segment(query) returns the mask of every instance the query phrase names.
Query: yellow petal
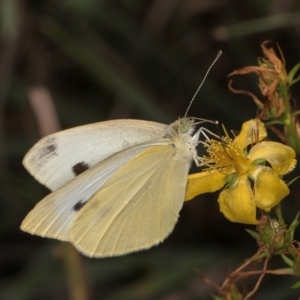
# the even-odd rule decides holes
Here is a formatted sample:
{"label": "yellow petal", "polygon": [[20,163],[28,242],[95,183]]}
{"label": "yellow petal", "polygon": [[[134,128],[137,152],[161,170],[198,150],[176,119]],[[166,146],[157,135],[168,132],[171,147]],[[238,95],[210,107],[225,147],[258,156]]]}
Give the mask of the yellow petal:
{"label": "yellow petal", "polygon": [[209,171],[192,174],[188,176],[188,180],[185,199],[187,201],[192,199],[198,195],[204,193],[213,192],[220,189],[225,185],[226,179],[226,175],[217,171],[213,170],[214,171]]}
{"label": "yellow petal", "polygon": [[249,145],[256,143],[261,140],[267,136],[266,130],[264,124],[258,119],[253,119],[243,123],[243,125],[241,131],[238,136],[234,139],[234,142],[238,144],[242,150],[243,149],[245,148]]}
{"label": "yellow petal", "polygon": [[295,157],[296,155],[295,151],[290,147],[277,142],[264,141],[259,143],[252,147],[247,157],[252,161],[259,159],[263,159],[267,160],[272,167],[278,174],[282,175],[287,173],[295,167],[296,163]]}
{"label": "yellow petal", "polygon": [[281,200],[289,194],[289,189],[285,183],[281,180],[279,176],[275,171],[268,167],[258,165],[250,169],[251,174],[254,178],[254,195],[256,206],[264,210],[269,211],[273,207],[278,204]]}
{"label": "yellow petal", "polygon": [[256,209],[252,191],[247,175],[243,175],[238,177],[238,178],[233,186],[221,192],[218,201],[220,205],[220,210],[230,221],[248,224],[257,224],[256,215]]}

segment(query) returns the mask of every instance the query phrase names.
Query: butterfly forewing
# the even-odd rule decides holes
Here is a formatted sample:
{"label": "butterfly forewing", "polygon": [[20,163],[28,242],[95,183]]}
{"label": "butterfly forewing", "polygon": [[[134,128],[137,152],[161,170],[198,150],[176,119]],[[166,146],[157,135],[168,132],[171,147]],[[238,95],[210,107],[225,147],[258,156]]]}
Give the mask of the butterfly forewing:
{"label": "butterfly forewing", "polygon": [[102,122],[81,126],[66,130],[47,136],[42,139],[26,154],[23,163],[27,170],[40,182],[53,191],[58,189],[78,175],[90,168],[99,162],[115,153],[134,145],[159,137],[161,137],[167,126],[163,124],[153,122],[138,120],[116,120],[112,121]]}
{"label": "butterfly forewing", "polygon": [[114,174],[77,214],[70,228],[70,240],[80,251],[89,256],[97,257],[118,255],[147,248],[164,240],[173,229],[178,218],[178,214],[182,206],[184,197],[189,166],[186,162],[175,159],[173,146],[167,145],[153,147],[143,152],[117,170]]}

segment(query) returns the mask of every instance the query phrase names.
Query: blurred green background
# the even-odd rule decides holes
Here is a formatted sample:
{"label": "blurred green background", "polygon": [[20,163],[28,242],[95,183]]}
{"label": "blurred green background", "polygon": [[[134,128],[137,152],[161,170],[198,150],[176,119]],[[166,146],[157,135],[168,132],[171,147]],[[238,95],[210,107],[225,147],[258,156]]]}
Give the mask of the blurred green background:
{"label": "blurred green background", "polygon": [[[249,97],[232,94],[227,88],[227,75],[235,69],[255,64],[261,53],[260,44],[267,39],[280,45],[289,71],[300,59],[300,2],[295,0],[260,1],[158,0],[70,0],[59,1],[0,0],[0,185],[0,300],[70,299],[67,270],[62,254],[62,243],[21,232],[20,223],[31,208],[50,192],[31,177],[22,166],[22,157],[44,132],[111,119],[134,118],[169,123],[182,116],[205,73],[218,51],[222,50],[223,54],[211,71],[190,110],[189,116],[218,120],[226,125],[227,129],[239,130],[243,121],[256,116],[256,108]],[[149,250],[115,258],[93,259],[82,257],[83,269],[82,274],[87,282],[89,299],[159,299],[170,300],[193,299],[208,299],[215,290],[200,279],[194,269],[199,269],[210,279],[220,284],[227,274],[257,250],[256,243],[245,231],[246,226],[228,222],[219,211],[216,194],[208,194],[185,204],[173,233],[161,244]],[[296,299],[299,292],[289,289],[295,278],[268,276],[263,281],[261,289],[252,299]],[[283,205],[286,220],[291,221],[300,207],[298,182],[291,187],[292,193]],[[255,76],[234,78],[234,87],[258,92]],[[299,83],[293,89],[295,104],[300,98]],[[250,288],[255,283],[250,277],[244,284]],[[48,107],[46,103],[55,105],[55,113]]]}

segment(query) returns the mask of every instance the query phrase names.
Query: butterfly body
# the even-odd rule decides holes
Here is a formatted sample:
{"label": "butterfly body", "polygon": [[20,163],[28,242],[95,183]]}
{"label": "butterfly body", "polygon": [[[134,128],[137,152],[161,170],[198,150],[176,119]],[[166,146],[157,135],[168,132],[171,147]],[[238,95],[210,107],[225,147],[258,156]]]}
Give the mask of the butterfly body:
{"label": "butterfly body", "polygon": [[56,133],[42,139],[26,154],[23,162],[28,171],[38,180],[53,191],[36,205],[22,222],[21,229],[30,233],[71,242],[78,250],[88,256],[95,257],[115,256],[148,248],[164,240],[174,228],[184,201],[188,172],[193,159],[197,163],[197,147],[200,131],[194,133],[194,123],[192,118],[182,118],[169,125],[139,120],[116,120],[82,126]]}

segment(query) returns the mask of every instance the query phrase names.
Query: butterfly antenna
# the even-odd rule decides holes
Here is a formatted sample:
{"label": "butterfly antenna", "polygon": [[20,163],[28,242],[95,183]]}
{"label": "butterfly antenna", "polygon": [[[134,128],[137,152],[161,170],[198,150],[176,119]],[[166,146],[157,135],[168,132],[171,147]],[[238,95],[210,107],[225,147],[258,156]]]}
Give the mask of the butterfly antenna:
{"label": "butterfly antenna", "polygon": [[206,73],[202,81],[197,89],[190,102],[187,109],[185,114],[184,117],[186,117],[189,110],[195,98],[202,86],[211,69],[222,54],[222,51],[220,50],[212,63],[206,72]]}

